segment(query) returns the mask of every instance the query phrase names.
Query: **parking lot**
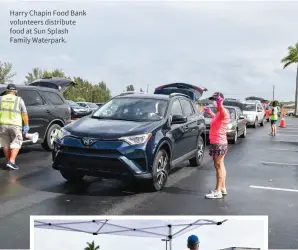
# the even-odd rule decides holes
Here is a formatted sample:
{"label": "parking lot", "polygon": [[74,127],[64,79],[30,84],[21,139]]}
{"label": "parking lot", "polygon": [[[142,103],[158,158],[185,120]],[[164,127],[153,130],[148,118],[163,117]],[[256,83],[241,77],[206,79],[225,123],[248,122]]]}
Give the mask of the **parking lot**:
{"label": "parking lot", "polygon": [[[18,159],[20,170],[16,171],[0,170],[0,204],[0,248],[29,248],[29,215],[131,215],[259,215],[269,215],[269,248],[273,249],[284,248],[282,249],[298,248],[298,222],[297,218],[298,198],[298,163],[297,159],[298,145],[298,119],[286,119],[287,127],[279,130],[276,137],[268,136],[270,128],[268,122],[262,127],[248,129],[247,138],[239,140],[236,145],[231,145],[225,163],[228,173],[227,182],[228,194],[224,199],[216,200],[205,200],[205,193],[214,188],[215,174],[211,159],[206,152],[203,166],[199,169],[190,168],[186,162],[184,168],[178,169],[171,175],[164,190],[157,193],[135,193],[134,188],[121,181],[111,180],[100,180],[96,178],[88,178],[84,184],[74,185],[66,183],[58,171],[51,170],[51,155],[38,146],[33,146],[23,149]],[[4,159],[1,157],[1,164],[4,165]]]}

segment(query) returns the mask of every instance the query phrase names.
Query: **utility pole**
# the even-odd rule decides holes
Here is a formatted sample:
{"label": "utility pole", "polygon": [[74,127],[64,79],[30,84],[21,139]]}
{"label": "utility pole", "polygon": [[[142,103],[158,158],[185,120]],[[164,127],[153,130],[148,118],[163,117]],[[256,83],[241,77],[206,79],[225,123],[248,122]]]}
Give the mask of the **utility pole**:
{"label": "utility pole", "polygon": [[275,85],[273,85],[273,102],[275,99]]}
{"label": "utility pole", "polygon": [[148,95],[149,85],[149,84],[147,84],[147,93]]}

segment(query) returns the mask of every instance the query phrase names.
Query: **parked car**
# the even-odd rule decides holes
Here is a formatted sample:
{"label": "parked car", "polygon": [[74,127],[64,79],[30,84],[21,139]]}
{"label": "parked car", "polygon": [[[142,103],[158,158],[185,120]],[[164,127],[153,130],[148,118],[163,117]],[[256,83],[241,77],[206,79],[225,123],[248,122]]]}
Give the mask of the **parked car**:
{"label": "parked car", "polygon": [[[239,137],[242,138],[246,138],[247,133],[246,122],[242,112],[238,107],[228,106],[223,106],[229,111],[230,115],[230,122],[228,126],[227,137],[229,143],[234,144],[237,142]],[[205,117],[206,129],[207,138],[209,138],[209,134],[211,118],[210,115],[209,115],[205,113],[204,116]],[[213,113],[217,113],[217,109],[214,107],[210,107]]]}
{"label": "parked car", "polygon": [[90,102],[77,102],[78,106],[79,104],[80,106],[85,108],[92,112],[98,109],[99,109],[98,105],[94,103]]}
{"label": "parked car", "polygon": [[182,95],[163,95],[133,94],[128,96],[118,96],[113,98],[90,116],[85,117],[63,128],[55,140],[53,154],[53,168],[60,171],[63,177],[67,180],[73,182],[81,181],[86,176],[93,176],[119,178],[132,178],[154,191],[162,190],[167,181],[169,171],[188,159],[192,167],[201,166],[204,157],[205,137],[205,124],[204,117],[198,113],[194,102]]}
{"label": "parked car", "polygon": [[170,83],[172,84],[163,85],[156,88],[155,89],[154,94],[159,94],[168,95],[176,93],[184,94],[184,95],[189,97],[192,101],[197,102],[201,97],[206,90],[207,92],[207,89],[206,88],[202,88],[197,86],[184,83]]}
{"label": "parked car", "polygon": [[[71,112],[69,107],[67,103],[62,94],[58,91],[52,88],[48,88],[38,87],[23,85],[18,85],[18,96],[22,97],[26,105],[29,118],[30,131],[28,132],[33,133],[38,132],[39,136],[39,139],[37,143],[41,143],[42,147],[46,150],[51,151],[54,140],[57,134],[61,127],[63,127],[71,122]],[[6,92],[6,87],[0,87],[0,95],[4,95]],[[31,144],[31,140],[24,139],[24,145]]]}
{"label": "parked car", "polygon": [[85,116],[89,115],[93,112],[91,111],[90,110],[79,105],[75,102],[70,100],[67,100],[67,102],[71,110],[71,118],[72,120],[81,118]]}
{"label": "parked car", "polygon": [[264,126],[265,120],[265,111],[261,103],[249,103],[245,102],[247,103],[243,103],[243,113],[248,126],[252,126],[257,129],[258,125]]}
{"label": "parked car", "polygon": [[286,113],[287,116],[294,116],[294,114],[295,110],[288,110]]}

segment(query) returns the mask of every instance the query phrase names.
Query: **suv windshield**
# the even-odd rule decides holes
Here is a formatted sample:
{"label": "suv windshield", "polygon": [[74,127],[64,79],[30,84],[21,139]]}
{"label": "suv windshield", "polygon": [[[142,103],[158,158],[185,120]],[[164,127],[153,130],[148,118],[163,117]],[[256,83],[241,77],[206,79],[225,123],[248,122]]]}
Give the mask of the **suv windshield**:
{"label": "suv windshield", "polygon": [[162,119],[165,115],[168,104],[168,101],[155,99],[124,97],[126,98],[115,98],[111,100],[94,113],[92,117],[104,119],[126,120],[133,121],[157,121]]}
{"label": "suv windshield", "polygon": [[256,111],[256,104],[243,104],[243,110],[246,111]]}

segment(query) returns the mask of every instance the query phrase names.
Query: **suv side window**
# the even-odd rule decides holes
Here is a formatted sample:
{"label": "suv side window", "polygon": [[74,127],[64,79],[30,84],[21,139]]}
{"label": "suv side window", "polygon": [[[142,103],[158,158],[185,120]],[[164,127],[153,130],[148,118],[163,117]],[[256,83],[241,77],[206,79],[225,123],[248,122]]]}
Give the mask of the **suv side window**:
{"label": "suv side window", "polygon": [[27,90],[21,89],[18,91],[18,95],[23,99],[26,106],[37,106],[44,105],[44,101],[40,94],[35,90]]}
{"label": "suv side window", "polygon": [[232,119],[236,119],[236,113],[235,109],[231,109],[230,114],[230,118]]}
{"label": "suv side window", "polygon": [[191,116],[195,113],[192,105],[189,101],[182,99],[180,101],[181,103],[183,112],[185,116]]}
{"label": "suv side window", "polygon": [[54,105],[60,105],[64,104],[64,102],[62,98],[56,93],[53,92],[43,91],[44,94],[50,102]]}
{"label": "suv side window", "polygon": [[262,112],[263,110],[262,106],[259,104],[257,106],[257,110],[258,112]]}
{"label": "suv side window", "polygon": [[171,113],[169,113],[173,116],[174,115],[183,115],[183,113],[181,105],[179,100],[175,100],[172,105],[171,109]]}

